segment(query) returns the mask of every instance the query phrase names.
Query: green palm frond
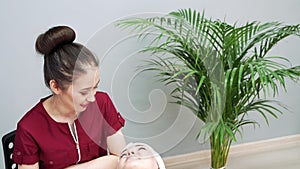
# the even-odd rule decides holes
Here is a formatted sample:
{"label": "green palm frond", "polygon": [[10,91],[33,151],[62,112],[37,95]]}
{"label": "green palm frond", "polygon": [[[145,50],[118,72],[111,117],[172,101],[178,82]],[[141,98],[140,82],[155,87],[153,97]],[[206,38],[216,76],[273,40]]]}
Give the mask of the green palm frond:
{"label": "green palm frond", "polygon": [[[199,133],[211,138],[211,145],[226,144],[230,145],[232,143],[228,139],[236,140],[236,133],[242,134],[240,128],[248,124],[259,125],[257,122],[247,118],[250,112],[255,112],[261,115],[269,125],[269,116],[276,118],[282,111],[274,105],[275,101],[266,99],[271,96],[276,96],[281,88],[286,89],[286,79],[290,79],[296,82],[300,76],[300,66],[293,66],[286,57],[280,56],[270,56],[269,53],[279,42],[288,37],[294,35],[299,37],[300,33],[300,24],[286,25],[279,22],[271,22],[261,23],[256,21],[246,23],[240,26],[236,24],[231,25],[223,21],[206,18],[204,14],[191,9],[182,9],[161,17],[143,18],[131,18],[119,21],[117,24],[120,28],[130,29],[142,39],[151,38],[149,46],[141,50],[141,52],[150,52],[153,57],[148,60],[145,70],[157,71],[158,76],[161,81],[167,85],[175,83],[175,87],[170,94],[175,98],[177,104],[184,105],[190,109],[205,123]],[[222,151],[217,153],[224,153],[228,152],[228,147]]]}

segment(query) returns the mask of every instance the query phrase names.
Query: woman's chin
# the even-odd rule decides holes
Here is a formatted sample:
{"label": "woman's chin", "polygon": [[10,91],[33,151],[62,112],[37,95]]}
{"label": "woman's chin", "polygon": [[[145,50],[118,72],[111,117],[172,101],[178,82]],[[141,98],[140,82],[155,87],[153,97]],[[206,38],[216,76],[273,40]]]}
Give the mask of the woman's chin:
{"label": "woman's chin", "polygon": [[81,105],[76,108],[76,112],[82,112],[86,110],[88,106],[85,106]]}

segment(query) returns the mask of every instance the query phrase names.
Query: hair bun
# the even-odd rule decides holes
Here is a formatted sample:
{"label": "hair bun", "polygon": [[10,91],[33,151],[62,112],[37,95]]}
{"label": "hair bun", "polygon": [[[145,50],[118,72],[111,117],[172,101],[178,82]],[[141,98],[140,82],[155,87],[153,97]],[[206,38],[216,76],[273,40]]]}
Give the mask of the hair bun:
{"label": "hair bun", "polygon": [[56,49],[60,46],[68,43],[72,43],[75,39],[76,35],[73,29],[67,26],[58,26],[51,28],[43,34],[39,35],[36,41],[35,47],[38,52],[42,54],[47,55],[54,51]]}

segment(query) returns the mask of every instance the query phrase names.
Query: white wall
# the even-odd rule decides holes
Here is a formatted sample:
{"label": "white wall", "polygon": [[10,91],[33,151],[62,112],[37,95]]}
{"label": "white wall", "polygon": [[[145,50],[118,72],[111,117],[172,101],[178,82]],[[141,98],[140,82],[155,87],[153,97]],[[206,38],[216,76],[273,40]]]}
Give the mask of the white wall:
{"label": "white wall", "polygon": [[[42,67],[43,59],[34,51],[34,43],[37,35],[54,25],[64,24],[72,26],[77,32],[77,41],[87,45],[99,55],[101,62],[101,79],[100,90],[105,90],[110,94],[118,109],[128,121],[124,129],[124,133],[129,141],[138,141],[148,142],[164,156],[168,156],[195,151],[208,148],[207,144],[200,144],[195,138],[201,123],[190,113],[186,109],[181,110],[177,107],[167,103],[168,95],[163,93],[168,91],[169,89],[160,84],[155,82],[150,74],[135,74],[134,70],[141,57],[135,53],[142,43],[137,45],[131,38],[121,39],[112,26],[112,22],[120,18],[136,14],[166,13],[181,8],[193,8],[199,10],[205,9],[207,17],[223,19],[232,23],[236,21],[240,23],[253,20],[264,21],[280,21],[290,24],[299,23],[300,0],[287,0],[283,1],[275,0],[229,0],[225,1],[209,0],[192,0],[188,1],[178,0],[143,0],[116,0],[104,1],[90,0],[78,2],[69,0],[61,1],[57,0],[47,1],[32,1],[1,0],[0,5],[0,46],[1,52],[0,73],[1,85],[0,89],[2,97],[0,101],[1,107],[0,132],[1,136],[15,128],[18,120],[34,105],[43,97],[50,94],[43,81]],[[280,116],[278,120],[270,120],[270,127],[266,126],[260,116],[252,115],[250,116],[262,122],[261,128],[245,127],[243,139],[239,138],[239,143],[296,134],[300,134],[300,106],[298,102],[300,98],[299,91],[300,85],[288,82],[288,93],[282,92],[278,99],[288,105],[291,111]],[[300,39],[290,38],[281,43],[273,52],[276,54],[288,56],[294,65],[300,65],[299,48]],[[1,148],[0,159],[3,159],[3,152]]]}

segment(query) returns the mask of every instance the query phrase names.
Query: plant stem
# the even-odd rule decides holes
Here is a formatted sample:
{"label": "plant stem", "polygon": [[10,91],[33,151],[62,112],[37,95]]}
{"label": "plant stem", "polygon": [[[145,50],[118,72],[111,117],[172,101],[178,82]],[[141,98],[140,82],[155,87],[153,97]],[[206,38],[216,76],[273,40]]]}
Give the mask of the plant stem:
{"label": "plant stem", "polygon": [[224,139],[222,141],[221,139],[216,133],[212,133],[212,134],[210,137],[211,155],[211,167],[214,168],[220,168],[225,167],[227,160],[230,148],[232,141],[231,137],[227,134],[224,135]]}

